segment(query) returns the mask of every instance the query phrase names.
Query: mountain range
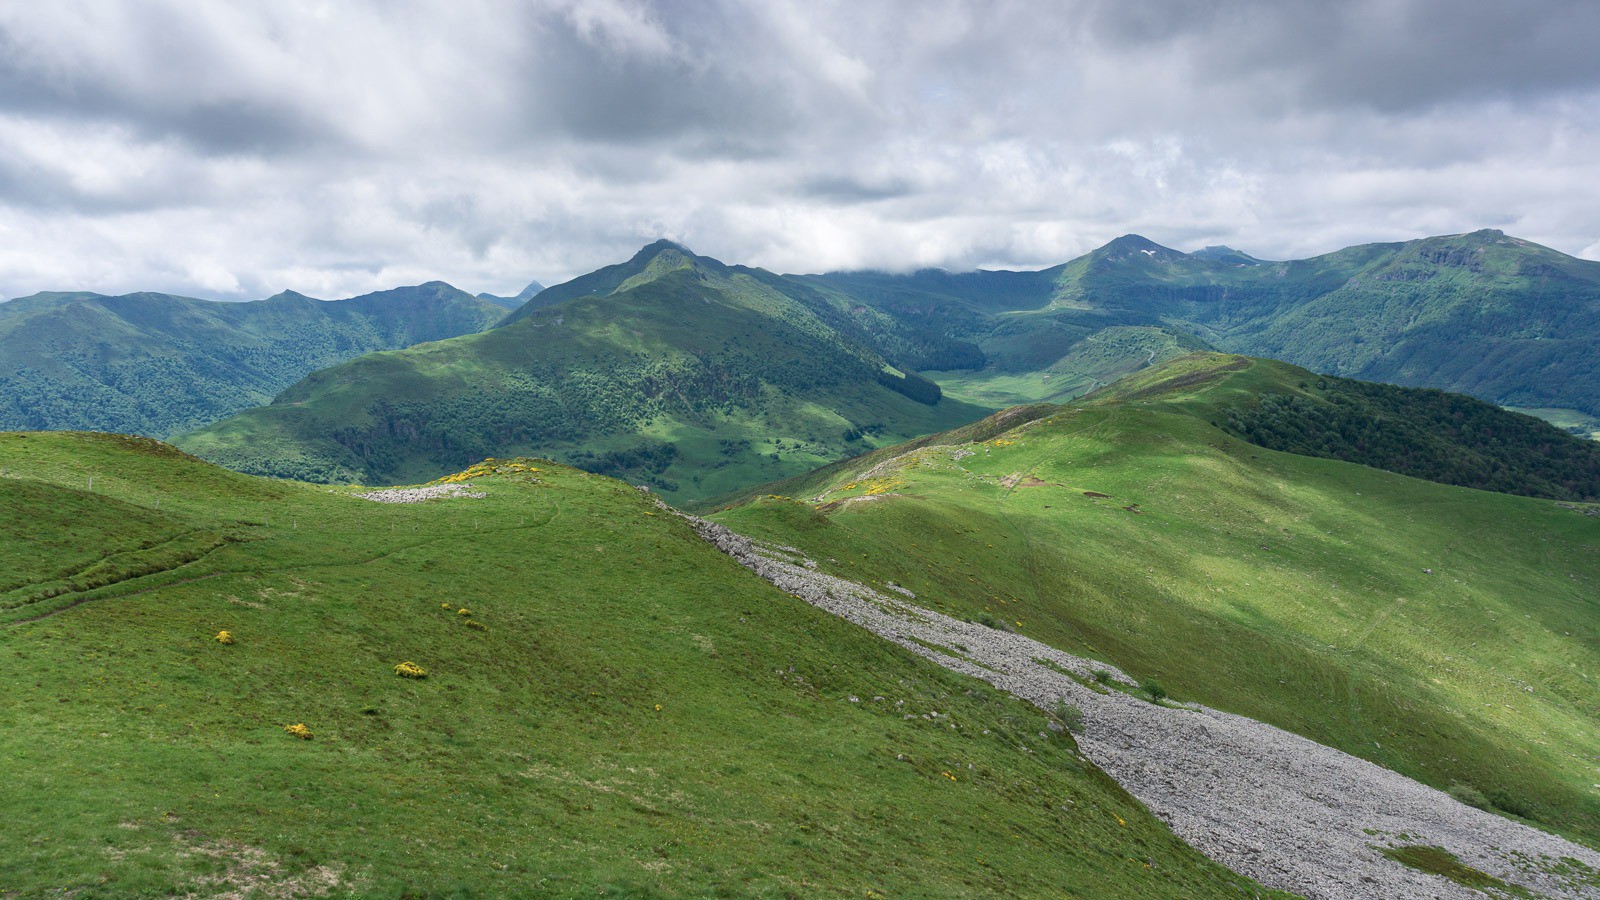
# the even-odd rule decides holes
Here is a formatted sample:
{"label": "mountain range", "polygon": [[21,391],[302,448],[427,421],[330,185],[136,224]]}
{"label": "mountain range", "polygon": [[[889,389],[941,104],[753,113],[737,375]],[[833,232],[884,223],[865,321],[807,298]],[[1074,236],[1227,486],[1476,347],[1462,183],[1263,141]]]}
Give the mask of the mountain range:
{"label": "mountain range", "polygon": [[547,289],[535,281],[516,296],[469,295],[440,282],[323,304],[289,292],[256,303],[220,304],[163,295],[41,294],[0,304],[0,427],[106,430],[179,437],[183,447],[244,471],[308,479],[391,483],[430,477],[490,455],[542,454],[643,483],[681,499],[706,498],[959,423],[1011,404],[1076,397],[1154,364],[1197,351],[1221,350],[1281,359],[1327,375],[1447,390],[1536,413],[1584,435],[1600,426],[1600,266],[1492,230],[1399,243],[1362,245],[1303,260],[1270,262],[1221,246],[1187,254],[1129,234],[1070,262],[1040,271],[784,274],[722,263],[663,240],[627,261]]}
{"label": "mountain range", "polygon": [[1600,397],[1600,366],[1588,362],[1600,346],[1600,266],[1490,231],[1400,244],[1362,246],[1305,261],[1269,263],[1221,247],[1189,255],[1128,235],[1068,264],[1036,272],[782,275],[718,262],[666,241],[651,244],[630,260],[539,292],[488,332],[397,353],[363,358],[310,376],[271,404],[178,438],[185,449],[242,471],[318,480],[394,483],[422,479],[490,455],[545,455],[652,486],[679,500],[710,497],[978,417],[1002,405],[1074,397],[1166,359],[1218,347],[1301,362],[1321,372],[1464,392],[1507,405],[1592,410]]}
{"label": "mountain range", "polygon": [[1035,272],[838,273],[807,278],[900,319],[934,319],[945,335],[978,345],[982,365],[926,365],[935,379],[956,395],[996,405],[1078,395],[1122,371],[1106,357],[1154,361],[1204,347],[1275,358],[1327,374],[1465,393],[1503,406],[1564,408],[1600,415],[1600,266],[1493,230],[1395,243],[1361,245],[1305,260],[1270,263],[1221,247],[1187,255],[1135,235],[1124,236],[1067,264]]}

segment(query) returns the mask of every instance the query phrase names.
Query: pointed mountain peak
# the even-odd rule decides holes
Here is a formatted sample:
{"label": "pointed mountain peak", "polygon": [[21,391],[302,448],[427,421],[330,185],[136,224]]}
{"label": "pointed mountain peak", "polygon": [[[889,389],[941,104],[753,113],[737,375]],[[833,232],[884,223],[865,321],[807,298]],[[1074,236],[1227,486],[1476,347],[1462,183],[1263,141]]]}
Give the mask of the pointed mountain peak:
{"label": "pointed mountain peak", "polygon": [[717,260],[697,255],[679,243],[665,239],[659,239],[644,246],[626,262],[605,267],[572,280],[543,290],[531,297],[502,321],[501,327],[511,325],[538,311],[575,299],[601,297],[631,289],[678,272],[689,271],[702,278],[725,277],[730,273],[729,268]]}
{"label": "pointed mountain peak", "polygon": [[1128,234],[1115,239],[1093,252],[1093,256],[1108,260],[1125,260],[1140,261],[1145,259],[1166,262],[1184,258],[1186,254],[1156,243],[1140,235]]}
{"label": "pointed mountain peak", "polygon": [[663,238],[645,245],[630,259],[630,263],[646,264],[652,260],[665,254],[684,257],[692,260],[698,258],[690,249],[679,243]]}
{"label": "pointed mountain peak", "polygon": [[262,302],[285,302],[314,301],[318,298],[313,298],[291,289],[286,289],[267,298]]}
{"label": "pointed mountain peak", "polygon": [[516,309],[545,290],[545,286],[535,279],[529,282],[521,291],[514,295],[508,296],[495,295],[489,292],[478,293],[476,297],[481,300],[508,309]]}

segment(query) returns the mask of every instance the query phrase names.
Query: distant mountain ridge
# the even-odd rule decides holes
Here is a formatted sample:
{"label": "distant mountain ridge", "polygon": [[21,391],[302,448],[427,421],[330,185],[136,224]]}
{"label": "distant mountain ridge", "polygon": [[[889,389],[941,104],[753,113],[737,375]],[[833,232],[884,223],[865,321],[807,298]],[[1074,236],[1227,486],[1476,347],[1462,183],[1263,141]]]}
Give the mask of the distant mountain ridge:
{"label": "distant mountain ridge", "polygon": [[[1102,376],[1074,369],[1070,356],[1098,331],[1113,326],[1176,330],[1221,350],[1276,358],[1332,375],[1462,392],[1500,405],[1568,408],[1600,414],[1600,265],[1490,229],[1405,242],[1359,245],[1304,260],[1264,261],[1225,247],[1185,254],[1136,235],[1126,235],[1063,265],[1034,272],[979,271],[960,275],[833,273],[803,277],[899,320],[933,325],[948,339],[970,342],[982,351],[982,364],[930,368],[948,391],[993,403],[1058,399],[1094,388]],[[1151,362],[1177,353],[1159,350]]]}
{"label": "distant mountain ridge", "polygon": [[515,295],[509,296],[498,296],[488,292],[476,294],[478,298],[509,310],[513,310],[521,306],[545,289],[544,285],[536,280],[531,282]]}
{"label": "distant mountain ridge", "polygon": [[332,301],[320,301],[290,290],[253,302],[219,302],[152,292],[110,296],[84,292],[45,292],[0,303],[0,429],[95,430],[161,436],[188,429],[265,402],[309,372],[375,350],[391,349],[482,330],[502,318],[505,310],[438,281]]}

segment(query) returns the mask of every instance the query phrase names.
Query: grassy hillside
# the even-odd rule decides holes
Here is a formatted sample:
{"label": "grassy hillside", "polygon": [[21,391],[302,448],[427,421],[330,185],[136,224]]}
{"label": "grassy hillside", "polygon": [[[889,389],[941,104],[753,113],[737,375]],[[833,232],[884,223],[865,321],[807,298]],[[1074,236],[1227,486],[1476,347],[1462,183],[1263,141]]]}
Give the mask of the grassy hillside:
{"label": "grassy hillside", "polygon": [[[1131,234],[1061,266],[1034,272],[919,273],[908,277],[856,272],[809,277],[866,308],[977,346],[984,357],[928,367],[954,395],[1021,402],[1075,395],[1128,370],[1153,347],[1156,361],[1207,346],[1289,361],[1328,374],[1466,393],[1500,405],[1565,408],[1600,416],[1600,263],[1575,258],[1492,230],[1399,243],[1362,245],[1304,260],[1268,263],[1222,247],[1187,255]],[[1110,360],[1072,361],[1093,335],[1115,326],[1169,329],[1197,342],[1170,350],[1151,344]]]}
{"label": "grassy hillside", "polygon": [[251,303],[228,303],[149,293],[111,297],[87,293],[47,293],[0,303],[0,428],[104,430],[162,436],[196,427],[266,401],[311,371],[375,350],[390,349],[482,330],[504,316],[503,309],[438,282],[323,303],[290,291]]}
{"label": "grassy hillside", "polygon": [[1600,517],[1589,507],[1434,484],[1356,464],[1268,450],[1238,439],[1209,420],[1281,381],[1283,366],[1258,361],[1220,370],[1214,357],[1205,366],[1190,358],[1096,401],[990,421],[990,427],[836,466],[826,474],[756,492],[715,516],[736,530],[795,546],[848,577],[903,584],[940,611],[1019,632],[1158,682],[1173,695],[1261,719],[1386,766],[1474,802],[1600,844],[1600,792],[1593,784],[1600,743]]}
{"label": "grassy hillside", "polygon": [[427,480],[487,456],[521,454],[551,457],[641,483],[674,498],[704,497],[808,470],[838,458],[974,420],[989,409],[942,398],[934,383],[890,366],[827,298],[758,270],[729,267],[663,242],[648,247],[631,261],[547,290],[490,332],[365,357],[313,374],[266,406],[177,439],[189,451],[240,471],[315,480],[395,483]]}
{"label": "grassy hillside", "polygon": [[[0,847],[0,891],[21,896],[321,895],[375,897],[552,896],[1069,896],[1133,898],[1275,896],[1197,856],[1090,764],[1037,710],[939,668],[788,596],[743,570],[627,485],[538,460],[483,465],[455,483],[481,495],[399,506],[366,502],[341,489],[262,480],[211,467],[152,441],[94,434],[0,434],[0,685],[0,752],[7,761],[0,797],[13,838]],[[427,670],[420,680],[395,674],[404,661]]]}

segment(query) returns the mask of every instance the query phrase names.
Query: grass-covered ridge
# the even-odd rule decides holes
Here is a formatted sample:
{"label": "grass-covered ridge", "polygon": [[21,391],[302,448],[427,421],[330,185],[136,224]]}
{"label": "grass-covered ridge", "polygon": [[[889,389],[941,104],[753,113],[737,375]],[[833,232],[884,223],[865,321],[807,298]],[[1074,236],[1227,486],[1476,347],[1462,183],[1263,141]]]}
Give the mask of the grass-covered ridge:
{"label": "grass-covered ridge", "polygon": [[837,467],[828,477],[756,493],[715,517],[738,531],[794,546],[848,577],[901,584],[944,613],[1012,629],[1158,682],[1173,696],[1248,715],[1369,759],[1473,802],[1600,844],[1600,793],[1593,788],[1593,760],[1600,755],[1600,714],[1594,682],[1600,656],[1600,519],[1579,506],[1430,483],[1350,463],[1273,451],[1236,439],[1203,413],[1231,405],[1227,390],[1248,398],[1261,363],[1238,357],[1234,367],[1181,362],[1143,387],[1125,382],[1125,396],[1064,408],[976,440],[931,438],[916,447]]}
{"label": "grass-covered ridge", "polygon": [[1299,454],[1345,460],[1446,484],[1560,500],[1600,500],[1600,443],[1576,437],[1534,417],[1505,410],[1460,394],[1321,376],[1282,362],[1203,353],[1182,357],[1121,380],[1083,399],[1084,403],[1131,401],[1191,412],[1256,445]]}
{"label": "grass-covered ridge", "polygon": [[[396,506],[355,499],[348,490],[262,480],[217,469],[160,445],[101,435],[0,434],[0,508],[28,514],[6,517],[0,580],[15,600],[33,583],[69,581],[107,559],[184,534],[222,533],[231,539],[204,555],[0,610],[0,752],[8,762],[0,800],[15,839],[0,849],[0,888],[24,896],[130,897],[272,888],[367,897],[586,895],[889,896],[969,895],[1234,897],[1261,889],[1199,857],[1086,762],[1040,712],[938,668],[785,595],[748,573],[627,485],[540,460],[495,464],[457,483],[483,495]],[[427,672],[419,679],[395,673],[407,661]],[[307,741],[284,729],[304,724]]]}
{"label": "grass-covered ridge", "polygon": [[177,439],[185,449],[240,471],[310,480],[396,483],[426,481],[488,456],[540,455],[645,484],[672,498],[705,497],[805,471],[849,455],[972,421],[990,409],[941,397],[936,384],[889,365],[845,315],[816,292],[760,271],[729,267],[666,243],[652,245],[628,262],[547,290],[492,331],[363,358],[315,373],[264,406]]}

